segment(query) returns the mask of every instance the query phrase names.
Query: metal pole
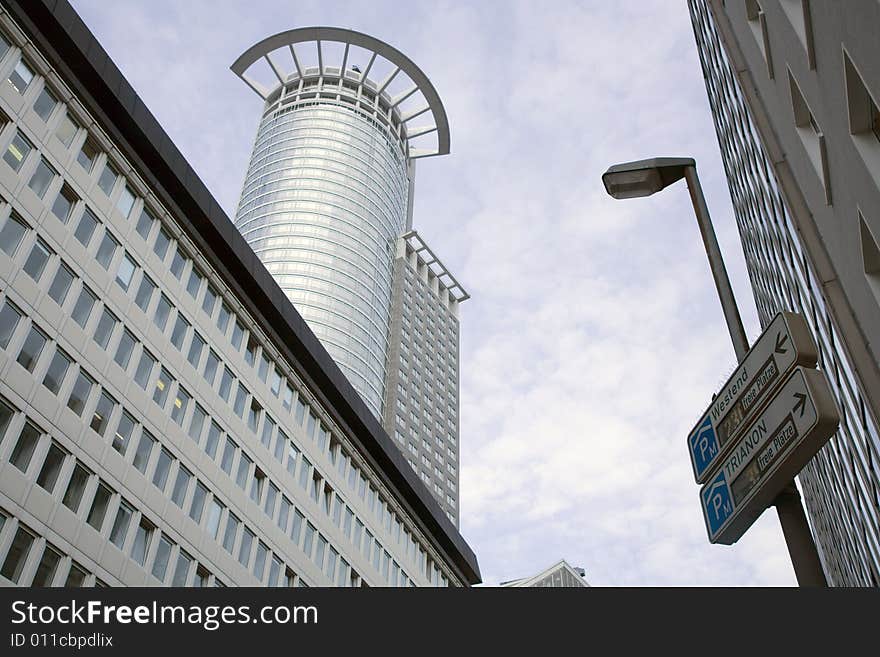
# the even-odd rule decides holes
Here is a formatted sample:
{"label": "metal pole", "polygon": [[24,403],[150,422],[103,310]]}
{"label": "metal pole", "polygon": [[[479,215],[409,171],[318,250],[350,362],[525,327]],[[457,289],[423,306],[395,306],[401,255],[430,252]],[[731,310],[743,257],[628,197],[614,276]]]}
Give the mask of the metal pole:
{"label": "metal pole", "polygon": [[[738,362],[743,361],[749,349],[749,345],[713,227],[706,202],[700,185],[695,166],[687,166],[684,170],[685,177],[713,276]],[[812,537],[798,490],[793,479],[777,496],[774,501],[789,553],[799,586],[827,586],[817,549]]]}

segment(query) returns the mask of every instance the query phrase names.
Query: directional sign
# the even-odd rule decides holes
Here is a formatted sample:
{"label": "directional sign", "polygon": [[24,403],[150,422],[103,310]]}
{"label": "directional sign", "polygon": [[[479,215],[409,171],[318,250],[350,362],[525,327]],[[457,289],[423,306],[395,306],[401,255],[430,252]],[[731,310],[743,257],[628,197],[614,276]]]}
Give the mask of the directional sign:
{"label": "directional sign", "polygon": [[825,376],[822,372],[798,367],[788,376],[775,396],[745,429],[700,491],[700,498],[710,542],[731,545],[739,539],[788,482],[792,480],[827,441],[838,427],[839,416]]}
{"label": "directional sign", "polygon": [[789,372],[798,364],[814,368],[818,357],[816,346],[802,315],[782,311],[772,321],[722,388],[688,437],[688,446],[696,483],[703,483],[719,461],[750,418],[772,395]]}

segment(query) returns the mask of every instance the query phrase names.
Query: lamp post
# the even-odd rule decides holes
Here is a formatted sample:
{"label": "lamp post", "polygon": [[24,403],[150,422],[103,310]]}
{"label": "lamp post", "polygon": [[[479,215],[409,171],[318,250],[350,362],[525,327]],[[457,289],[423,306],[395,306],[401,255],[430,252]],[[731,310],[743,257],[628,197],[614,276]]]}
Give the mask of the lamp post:
{"label": "lamp post", "polygon": [[[749,345],[696,171],[696,162],[691,158],[653,158],[611,166],[601,177],[607,193],[615,199],[624,199],[649,196],[684,178],[686,181],[713,277],[738,362],[742,362],[749,349]],[[800,586],[827,586],[816,547],[809,529],[799,493],[792,479],[774,500],[791,560]]]}

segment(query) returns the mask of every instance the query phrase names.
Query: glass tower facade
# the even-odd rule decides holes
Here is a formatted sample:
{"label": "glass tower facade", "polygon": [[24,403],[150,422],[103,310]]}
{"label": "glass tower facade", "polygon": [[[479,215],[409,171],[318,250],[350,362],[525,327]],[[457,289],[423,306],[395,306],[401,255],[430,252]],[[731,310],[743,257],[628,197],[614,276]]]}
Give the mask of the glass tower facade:
{"label": "glass tower facade", "polygon": [[382,122],[373,116],[375,98],[360,104],[371,92],[362,85],[342,83],[340,76],[323,76],[315,69],[280,89],[266,104],[234,223],[376,416],[381,412],[388,345],[393,252],[396,238],[406,226],[409,180],[405,141],[395,131],[396,120]]}
{"label": "glass tower facade", "polygon": [[[756,124],[752,109],[741,87],[714,13],[728,10],[709,0],[688,0],[698,53],[761,326],[766,327],[779,310],[792,310],[806,317],[819,348],[819,365],[828,375],[841,415],[840,429],[799,475],[807,512],[829,583],[836,586],[880,586],[880,530],[878,520],[880,475],[875,466],[880,448],[880,434],[859,384],[854,363],[847,353],[846,342],[835,325],[823,281],[805,247]],[[765,75],[771,60],[766,53],[767,40],[761,53],[765,63],[755,74]],[[761,16],[748,14],[745,20],[767,24],[762,11]],[[777,67],[784,63],[781,48],[775,51]],[[798,183],[806,185],[809,179],[805,177]],[[788,117],[772,116],[773,121]]]}

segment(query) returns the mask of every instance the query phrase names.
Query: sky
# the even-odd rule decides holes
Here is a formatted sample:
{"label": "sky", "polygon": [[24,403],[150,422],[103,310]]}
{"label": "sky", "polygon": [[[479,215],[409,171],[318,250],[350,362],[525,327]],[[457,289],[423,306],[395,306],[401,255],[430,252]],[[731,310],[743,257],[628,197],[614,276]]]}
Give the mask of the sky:
{"label": "sky", "polygon": [[252,44],[283,30],[319,25],[349,28],[370,34],[402,51],[428,75],[444,104],[451,130],[451,154],[417,162],[413,225],[472,297],[461,306],[461,524],[460,531],[477,555],[485,584],[533,575],[562,558],[585,569],[588,583],[600,586],[793,586],[796,582],[775,511],[769,508],[735,546],[709,545],[686,447],[686,436],[736,364],[684,181],[650,198],[616,201],[605,194],[600,175],[613,163],[658,156],[694,156],[750,342],[760,333],[685,0],[411,2],[280,1],[73,0],[72,4],[228,214],[234,215],[263,103],[228,67]]}

